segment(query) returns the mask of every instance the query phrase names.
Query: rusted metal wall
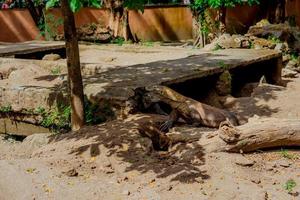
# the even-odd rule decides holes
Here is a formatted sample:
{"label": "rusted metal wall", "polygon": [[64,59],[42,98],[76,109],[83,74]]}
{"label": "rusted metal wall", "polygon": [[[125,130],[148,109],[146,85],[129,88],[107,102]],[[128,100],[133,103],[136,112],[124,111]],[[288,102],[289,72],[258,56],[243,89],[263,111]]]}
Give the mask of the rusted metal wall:
{"label": "rusted metal wall", "polygon": [[[129,11],[129,23],[133,36],[143,41],[175,41],[192,39],[192,14],[188,6],[159,7],[146,7],[143,13],[132,10]],[[39,30],[35,25],[30,13],[25,9],[14,9],[12,10],[0,10],[0,41],[5,42],[19,42],[37,39],[40,38]],[[239,6],[231,9],[227,9],[227,17],[226,19],[227,27],[230,33],[245,33],[249,27],[262,18],[261,15],[262,13],[259,6],[248,7],[250,6]],[[95,23],[100,23],[104,26],[108,26],[109,20],[109,14],[107,10],[103,9],[84,8],[75,14],[76,22],[76,26],[78,27],[84,24]],[[300,0],[287,0],[286,7],[286,16],[295,16],[298,26],[300,26]],[[57,19],[61,18],[62,16],[60,9],[52,9],[46,12],[53,15]],[[54,29],[62,33],[62,25]]]}
{"label": "rusted metal wall", "polygon": [[[79,12],[75,13],[75,17],[76,27],[79,27],[86,24],[97,23],[99,23],[105,27],[108,26],[109,19],[109,15],[107,10],[103,9],[89,8],[82,8]],[[56,32],[61,33],[63,32],[63,24],[55,24],[56,22],[60,20],[61,22],[62,16],[61,9],[57,8],[53,8],[55,9],[51,9],[47,10],[45,15],[46,21],[48,25],[53,27],[53,25]],[[54,17],[54,22],[53,20]]]}
{"label": "rusted metal wall", "polygon": [[12,10],[1,10],[0,13],[0,41],[3,42],[21,42],[25,41],[32,40],[39,38],[39,31],[34,22],[28,10],[26,9],[14,9]]}
{"label": "rusted metal wall", "polygon": [[191,12],[189,8],[185,6],[180,6],[178,7],[151,7],[145,8],[143,13],[138,11],[130,10],[129,13],[129,25],[132,32],[133,36],[140,40],[149,41],[176,41],[183,40],[192,39],[192,16]]}
{"label": "rusted metal wall", "polygon": [[247,29],[254,24],[262,18],[257,15],[260,11],[260,10],[259,6],[249,6],[246,5],[242,6],[237,6],[233,8],[228,8],[226,14],[226,24],[227,30],[228,32],[233,34],[238,33],[245,33],[249,30]]}

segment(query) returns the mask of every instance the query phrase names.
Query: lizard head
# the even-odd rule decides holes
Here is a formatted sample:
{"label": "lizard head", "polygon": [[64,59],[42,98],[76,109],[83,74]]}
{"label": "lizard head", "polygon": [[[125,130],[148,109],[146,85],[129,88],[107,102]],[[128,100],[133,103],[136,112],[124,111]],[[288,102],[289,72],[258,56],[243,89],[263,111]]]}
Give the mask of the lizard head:
{"label": "lizard head", "polygon": [[145,87],[147,88],[145,89],[154,96],[159,99],[162,100],[166,98],[171,100],[176,101],[178,100],[178,96],[179,96],[177,92],[166,86],[156,85],[154,86]]}

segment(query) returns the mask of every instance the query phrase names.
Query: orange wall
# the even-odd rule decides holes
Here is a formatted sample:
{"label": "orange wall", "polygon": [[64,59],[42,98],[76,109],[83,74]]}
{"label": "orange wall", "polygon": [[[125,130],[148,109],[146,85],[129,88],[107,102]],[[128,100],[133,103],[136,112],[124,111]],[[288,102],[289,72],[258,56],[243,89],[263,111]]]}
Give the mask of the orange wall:
{"label": "orange wall", "polygon": [[[151,7],[145,8],[144,13],[131,10],[129,12],[129,25],[134,36],[144,41],[165,41],[184,40],[192,38],[192,15],[189,7],[179,6],[177,7]],[[0,10],[0,41],[5,42],[19,42],[37,39],[40,38],[39,31],[34,22],[28,10],[24,9],[14,9],[12,10]],[[231,33],[242,33],[246,31],[248,27],[260,20],[259,11],[260,10],[258,6],[251,7],[246,6],[229,9],[227,11],[227,27]],[[108,11],[102,9],[84,8],[75,15],[77,27],[84,24],[100,22],[103,26],[107,26],[109,22],[109,16]],[[300,0],[287,0],[286,11],[287,16],[295,15],[297,23],[300,27]],[[53,15],[59,18],[63,17],[59,9],[52,9],[46,12],[54,14]],[[62,33],[62,25],[57,29]]]}
{"label": "orange wall", "polygon": [[[105,25],[103,26],[107,26],[108,24],[109,17],[108,13],[105,9],[87,8],[82,8],[80,11],[75,14],[75,17],[76,27],[83,26],[81,25],[92,23],[99,23]],[[51,14],[55,16],[57,18],[62,18],[62,14],[60,9],[58,8],[53,8],[55,9],[50,9],[46,11],[46,17],[47,19],[47,14]]]}
{"label": "orange wall", "polygon": [[[108,10],[103,9],[89,8],[82,8],[80,11],[75,14],[75,19],[76,27],[79,27],[86,24],[95,23],[99,23],[103,25],[104,27],[108,26],[109,19],[109,15],[107,11]],[[55,9],[50,9],[46,11],[46,20],[49,26],[51,26],[52,23],[48,16],[51,15],[56,19],[62,18],[62,14],[60,9],[58,8],[53,8]],[[58,33],[62,33],[63,31],[63,26],[62,24],[58,27],[56,27]]]}
{"label": "orange wall", "polygon": [[261,19],[257,15],[257,14],[260,10],[259,6],[249,6],[245,5],[243,6],[237,6],[233,8],[228,8],[226,14],[226,24],[228,32],[233,34],[236,33],[245,33],[249,30],[247,29]]}
{"label": "orange wall", "polygon": [[137,11],[131,10],[129,12],[129,25],[132,32],[135,37],[142,40],[155,41],[172,41],[181,40],[192,39],[192,15],[188,7],[164,7],[162,8],[157,7],[153,8],[145,8],[143,13]]}
{"label": "orange wall", "polygon": [[0,41],[5,42],[23,42],[25,41],[37,39],[39,36],[39,31],[34,22],[28,10],[26,9],[15,9],[11,10],[0,10]]}

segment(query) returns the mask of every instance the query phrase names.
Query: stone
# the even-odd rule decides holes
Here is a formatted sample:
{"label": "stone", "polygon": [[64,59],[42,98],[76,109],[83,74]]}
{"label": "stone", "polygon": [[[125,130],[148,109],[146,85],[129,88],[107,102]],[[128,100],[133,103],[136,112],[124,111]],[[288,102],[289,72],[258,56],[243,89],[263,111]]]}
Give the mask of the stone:
{"label": "stone", "polygon": [[64,174],[70,177],[77,177],[78,175],[78,173],[75,168],[69,170],[65,172],[64,173]]}
{"label": "stone", "polygon": [[17,67],[12,64],[8,63],[6,64],[1,64],[0,71],[0,80],[3,79],[7,79],[9,77],[10,73],[18,69],[17,68]]}
{"label": "stone", "polygon": [[239,156],[237,159],[236,157],[235,164],[246,167],[249,166],[253,166],[255,163],[255,161],[251,160],[248,159],[243,156]]}
{"label": "stone", "polygon": [[254,49],[259,50],[263,49],[264,48],[260,45],[256,44],[254,45]]}
{"label": "stone", "polygon": [[[296,52],[300,50],[300,37],[299,33],[300,31],[299,27],[295,27],[291,26],[287,23],[279,24],[269,24],[267,23],[263,25],[256,25],[249,28],[247,35],[252,36],[258,37],[260,38],[271,39],[270,42],[274,44],[276,49],[285,52]],[[284,45],[278,44],[276,44],[278,40],[284,42]],[[268,46],[270,48],[274,46]]]}
{"label": "stone", "polygon": [[296,60],[290,60],[287,64],[287,66],[292,67],[296,67],[298,63],[297,62]]}
{"label": "stone", "polygon": [[251,178],[251,182],[252,182],[256,184],[260,184],[261,182],[260,178],[254,177]]}
{"label": "stone", "polygon": [[218,40],[218,44],[221,48],[225,49],[236,48],[240,48],[241,46],[241,40],[237,37],[236,36],[234,37],[227,34],[223,34]]}
{"label": "stone", "polygon": [[282,62],[284,63],[288,62],[291,58],[292,57],[288,54],[284,55],[282,57]]}
{"label": "stone", "polygon": [[124,190],[122,193],[122,194],[130,196],[129,195],[131,194],[129,190]]}
{"label": "stone", "polygon": [[268,47],[268,48],[273,45],[274,45],[272,42],[266,39],[262,38],[256,38],[252,40],[252,42],[255,48],[257,46],[262,48],[264,47]]}
{"label": "stone", "polygon": [[49,54],[45,55],[42,59],[42,60],[55,61],[61,59],[61,56],[57,54]]}
{"label": "stone", "polygon": [[43,146],[49,143],[50,137],[49,138],[50,134],[48,133],[37,133],[39,134],[35,134],[28,136],[23,140],[22,144],[25,148],[29,149],[27,148],[35,149]]}
{"label": "stone", "polygon": [[282,71],[282,77],[287,78],[296,78],[298,74],[298,72],[292,70],[287,68],[283,68]]}
{"label": "stone", "polygon": [[281,167],[287,168],[291,166],[291,163],[283,159],[276,162],[277,167],[278,166],[282,166]]}
{"label": "stone", "polygon": [[281,51],[281,52],[285,50],[286,49],[286,45],[283,43],[278,43],[278,45],[277,43],[274,49],[274,50]]}

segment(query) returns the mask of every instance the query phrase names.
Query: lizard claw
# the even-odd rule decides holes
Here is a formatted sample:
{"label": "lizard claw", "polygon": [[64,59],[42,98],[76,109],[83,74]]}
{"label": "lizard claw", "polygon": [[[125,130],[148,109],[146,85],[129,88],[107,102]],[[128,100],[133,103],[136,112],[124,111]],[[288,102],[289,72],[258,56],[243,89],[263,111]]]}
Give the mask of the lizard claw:
{"label": "lizard claw", "polygon": [[163,132],[168,132],[169,130],[173,125],[173,121],[172,120],[168,120],[162,124],[159,129]]}

